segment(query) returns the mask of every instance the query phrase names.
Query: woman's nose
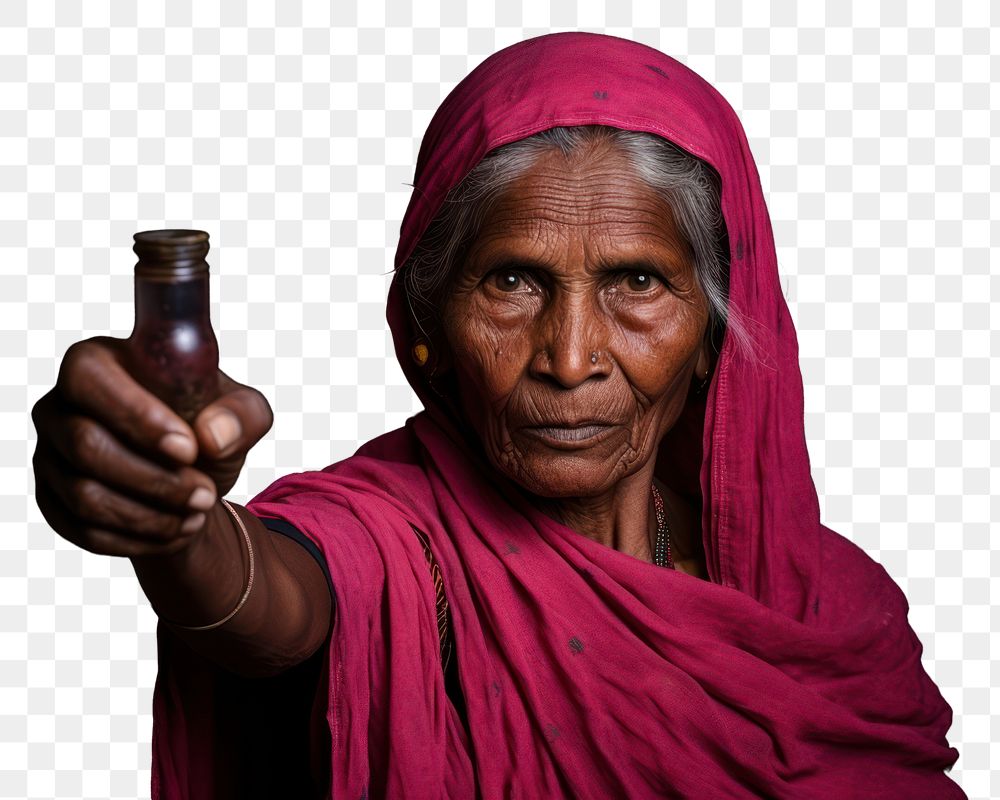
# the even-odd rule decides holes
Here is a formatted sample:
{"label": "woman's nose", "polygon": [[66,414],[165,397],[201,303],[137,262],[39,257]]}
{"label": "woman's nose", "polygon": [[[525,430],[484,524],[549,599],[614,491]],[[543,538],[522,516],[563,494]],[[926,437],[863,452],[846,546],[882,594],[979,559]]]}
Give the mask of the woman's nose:
{"label": "woman's nose", "polygon": [[584,297],[564,299],[552,305],[548,314],[543,317],[539,348],[532,363],[532,373],[537,377],[554,381],[564,388],[572,388],[595,376],[604,376],[610,372],[611,364],[606,351],[606,329]]}

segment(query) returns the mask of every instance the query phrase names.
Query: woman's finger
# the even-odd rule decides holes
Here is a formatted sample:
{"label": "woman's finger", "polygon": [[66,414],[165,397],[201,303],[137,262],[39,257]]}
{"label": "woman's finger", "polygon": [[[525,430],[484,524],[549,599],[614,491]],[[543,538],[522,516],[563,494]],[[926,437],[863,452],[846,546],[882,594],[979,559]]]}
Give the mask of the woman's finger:
{"label": "woman's finger", "polygon": [[197,456],[197,444],[190,426],[168,406],[135,381],[124,368],[120,356],[122,341],[108,337],[94,337],[73,344],[67,351],[61,363],[56,389],[62,398],[104,424],[124,442],[136,445],[147,451],[165,453],[183,463],[191,464]]}
{"label": "woman's finger", "polygon": [[69,512],[56,493],[46,485],[40,483],[36,488],[35,496],[38,507],[49,526],[63,538],[74,545],[95,554],[123,557],[159,556],[174,554],[188,545],[184,539],[176,539],[163,543],[132,537],[120,532],[108,530],[82,523]]}
{"label": "woman's finger", "polygon": [[191,467],[185,466],[168,469],[129,450],[104,426],[91,418],[76,414],[65,414],[54,425],[56,429],[48,439],[52,446],[73,470],[161,510],[183,513],[187,508],[206,511],[214,504],[216,497],[214,482],[206,475]]}
{"label": "woman's finger", "polygon": [[170,513],[138,502],[125,496],[94,479],[78,473],[55,452],[46,452],[45,444],[40,444],[34,458],[36,485],[56,500],[68,516],[62,523],[77,529],[101,530],[152,544],[170,545],[177,540],[188,542],[204,526],[205,514],[201,512]]}

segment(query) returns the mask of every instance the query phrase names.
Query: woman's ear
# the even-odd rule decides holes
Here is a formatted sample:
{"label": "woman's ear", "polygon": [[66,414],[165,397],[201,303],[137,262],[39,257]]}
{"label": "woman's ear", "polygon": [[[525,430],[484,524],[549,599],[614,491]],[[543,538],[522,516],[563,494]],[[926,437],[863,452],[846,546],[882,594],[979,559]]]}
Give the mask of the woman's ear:
{"label": "woman's ear", "polygon": [[424,348],[424,361],[420,364],[427,377],[431,379],[441,377],[452,370],[454,366],[454,360],[447,343],[442,334],[439,332],[428,338],[421,338],[420,341]]}
{"label": "woman's ear", "polygon": [[446,342],[440,332],[432,335],[421,332],[415,336],[411,349],[411,357],[425,375],[430,378],[441,376],[453,368],[453,359]]}

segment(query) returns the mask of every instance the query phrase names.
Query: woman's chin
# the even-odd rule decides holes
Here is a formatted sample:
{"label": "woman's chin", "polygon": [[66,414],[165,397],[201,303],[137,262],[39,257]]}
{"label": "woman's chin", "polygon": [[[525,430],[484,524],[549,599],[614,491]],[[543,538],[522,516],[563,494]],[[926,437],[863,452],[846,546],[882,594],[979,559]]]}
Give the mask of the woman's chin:
{"label": "woman's chin", "polygon": [[610,489],[624,474],[622,456],[627,448],[627,442],[618,441],[625,435],[622,428],[595,436],[590,444],[552,440],[544,433],[540,436],[520,431],[512,433],[512,448],[504,455],[505,473],[532,494],[544,497],[582,497],[598,495]]}

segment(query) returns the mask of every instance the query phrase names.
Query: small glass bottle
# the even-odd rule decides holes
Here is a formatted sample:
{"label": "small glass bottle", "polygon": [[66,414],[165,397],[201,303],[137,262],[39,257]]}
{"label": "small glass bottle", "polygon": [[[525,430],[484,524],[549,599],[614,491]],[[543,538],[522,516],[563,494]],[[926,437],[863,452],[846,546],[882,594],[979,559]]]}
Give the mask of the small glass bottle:
{"label": "small glass bottle", "polygon": [[136,381],[162,400],[190,424],[201,410],[219,395],[218,376],[219,350],[210,319],[209,267],[205,259],[209,249],[208,233],[197,230],[167,229],[135,233],[133,249],[139,259],[135,266],[135,325],[128,342],[128,371]]}

